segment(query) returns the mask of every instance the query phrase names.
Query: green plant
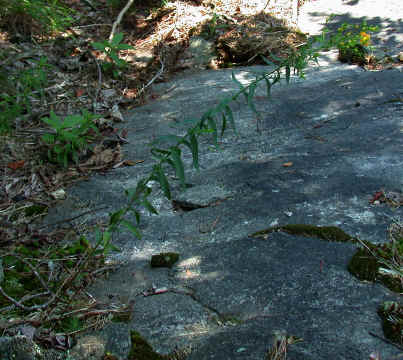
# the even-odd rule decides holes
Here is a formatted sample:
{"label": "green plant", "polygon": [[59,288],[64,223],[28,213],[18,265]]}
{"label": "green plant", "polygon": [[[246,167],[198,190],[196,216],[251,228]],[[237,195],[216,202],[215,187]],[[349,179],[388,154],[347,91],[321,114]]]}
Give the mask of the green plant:
{"label": "green plant", "polygon": [[19,104],[14,96],[8,94],[2,93],[4,94],[0,94],[0,135],[2,135],[10,133],[12,129],[12,125],[15,119],[22,113],[23,107]]}
{"label": "green plant", "polygon": [[[139,180],[135,188],[125,190],[128,201],[125,206],[110,214],[109,223],[104,231],[97,227],[95,234],[96,244],[93,248],[83,235],[77,242],[60,253],[54,260],[79,253],[84,255],[78,262],[70,264],[71,259],[66,261],[66,266],[73,269],[62,285],[50,289],[49,293],[53,294],[50,300],[24,308],[20,307],[25,311],[34,311],[40,309],[44,309],[58,300],[67,288],[67,284],[73,284],[77,280],[83,280],[88,272],[87,267],[91,261],[97,261],[100,252],[105,255],[112,250],[117,250],[112,244],[113,235],[122,225],[140,239],[141,234],[137,226],[140,221],[140,212],[138,208],[142,206],[152,213],[158,213],[148,198],[152,191],[151,182],[157,182],[167,198],[171,198],[170,185],[165,171],[170,168],[174,171],[183,189],[185,185],[185,171],[182,155],[183,150],[189,150],[192,155],[194,168],[199,169],[199,151],[197,138],[201,135],[209,135],[218,149],[218,137],[223,135],[229,124],[236,131],[234,119],[230,104],[243,96],[251,110],[258,114],[254,104],[254,97],[258,84],[264,81],[266,85],[267,97],[270,98],[272,86],[284,79],[289,83],[292,72],[297,73],[300,77],[304,76],[304,69],[310,60],[316,60],[318,53],[313,48],[314,42],[318,40],[322,47],[326,46],[325,42],[315,38],[310,40],[296,52],[292,53],[287,59],[263,59],[269,64],[274,66],[274,70],[260,74],[246,86],[242,85],[233,74],[233,81],[239,86],[239,90],[222,99],[216,106],[207,110],[200,119],[187,119],[181,125],[190,125],[184,136],[170,134],[160,137],[151,143],[151,153],[157,161],[149,175]],[[67,117],[64,122],[52,112],[50,118],[42,119],[55,130],[55,134],[48,134],[44,136],[44,141],[49,147],[48,156],[66,166],[69,156],[77,158],[77,152],[87,145],[87,133],[93,126],[90,120],[93,115],[83,112],[83,116],[75,116]],[[42,277],[33,272],[30,264],[22,256],[27,254],[24,249],[20,249],[21,257],[11,256],[5,259],[8,275],[15,275],[15,279],[11,278],[10,290],[21,296],[15,281],[21,282],[21,271],[13,273],[14,266],[20,266],[26,274],[30,270],[30,277],[40,284]],[[51,261],[45,261],[41,261],[42,266],[51,267]],[[57,315],[53,319],[60,320],[68,315]],[[70,325],[76,329],[79,324],[74,320]],[[4,296],[5,292],[0,286],[0,291],[5,299],[13,300]],[[68,304],[73,300],[70,296],[64,303]],[[135,223],[128,216],[134,215]]]}
{"label": "green plant", "polygon": [[88,147],[88,143],[89,137],[88,132],[91,129],[97,132],[98,130],[93,123],[93,121],[97,116],[88,112],[84,109],[81,115],[75,115],[67,116],[64,120],[59,118],[54,112],[50,112],[50,117],[42,118],[42,120],[52,128],[56,132],[53,134],[46,134],[42,136],[42,139],[48,147],[48,156],[49,160],[54,161],[66,167],[68,163],[69,159],[71,159],[78,163],[78,154]]}
{"label": "green plant", "polygon": [[48,83],[47,72],[46,70],[51,67],[47,62],[47,57],[41,57],[39,61],[34,61],[34,66],[19,73],[10,75],[8,79],[5,79],[0,76],[0,82],[5,85],[1,86],[3,91],[0,95],[0,134],[5,134],[10,132],[16,119],[24,113],[31,113],[31,101],[36,98],[43,101],[44,97],[44,88]]}
{"label": "green plant", "polygon": [[[122,226],[134,234],[137,238],[141,238],[141,234],[137,227],[140,221],[140,213],[137,207],[144,206],[150,213],[159,214],[147,198],[153,190],[148,184],[152,182],[158,182],[166,198],[171,199],[170,186],[165,171],[168,166],[173,169],[183,189],[185,188],[185,173],[181,147],[187,147],[193,156],[193,168],[199,169],[198,156],[199,155],[197,136],[207,134],[211,136],[217,149],[218,147],[218,135],[223,135],[228,125],[231,125],[236,133],[234,118],[230,105],[232,101],[237,101],[239,97],[243,95],[250,109],[258,114],[253,101],[258,83],[265,80],[267,95],[270,99],[272,86],[282,80],[282,69],[285,69],[285,79],[288,84],[292,71],[300,76],[304,77],[304,69],[310,60],[316,60],[318,55],[317,50],[313,50],[312,44],[317,40],[312,39],[300,48],[300,52],[291,54],[288,59],[273,58],[278,63],[275,64],[267,58],[263,59],[270,65],[274,65],[275,69],[267,73],[259,74],[248,86],[243,86],[233,74],[232,79],[240,88],[237,92],[221,100],[217,106],[206,111],[200,119],[191,119],[183,121],[180,125],[191,125],[184,137],[171,134],[162,136],[150,143],[152,156],[158,161],[153,167],[151,174],[138,182],[136,187],[125,191],[128,201],[127,205],[110,215],[110,221],[107,229],[104,233],[109,240],[115,230]],[[155,144],[171,144],[164,148],[158,148],[153,146]],[[135,216],[136,226],[128,218],[130,214]],[[217,126],[217,119],[221,119],[221,126]],[[96,238],[101,239],[103,235],[99,233]]]}
{"label": "green plant", "polygon": [[16,80],[17,86],[17,91],[19,92],[22,102],[26,109],[30,112],[31,108],[29,98],[29,96],[39,97],[42,101],[44,97],[44,88],[48,83],[47,70],[51,67],[47,62],[47,57],[41,57],[39,61],[34,61],[34,66],[31,68],[24,71],[20,74]]}
{"label": "green plant", "polygon": [[[375,32],[379,30],[378,26],[369,26],[365,20],[359,25],[354,25],[343,23],[337,30],[336,34],[332,36],[329,43],[329,47],[334,47],[338,48],[340,61],[345,62],[356,63],[361,65],[369,62],[371,58],[370,53],[372,49],[370,48],[371,38],[370,32]],[[329,31],[326,27],[324,34]],[[332,18],[331,16],[328,21]]]}
{"label": "green plant", "polygon": [[106,40],[100,42],[96,42],[92,43],[93,48],[102,52],[105,53],[106,57],[108,58],[109,62],[103,62],[102,66],[104,71],[108,72],[112,70],[112,73],[115,78],[119,76],[120,70],[126,69],[127,62],[119,58],[119,51],[124,50],[133,49],[133,47],[127,44],[122,44],[121,42],[123,39],[123,33],[117,33],[110,41]]}
{"label": "green plant", "polygon": [[220,15],[213,13],[213,15],[211,19],[209,20],[205,26],[205,30],[206,29],[204,33],[206,34],[207,38],[214,38],[216,35],[218,29],[226,28],[226,26],[225,24],[221,24],[223,25],[218,24],[218,20],[220,20]]}
{"label": "green plant", "polygon": [[55,31],[61,31],[65,29],[73,23],[73,10],[63,5],[57,0],[0,0],[0,25],[5,26],[17,32],[17,31],[26,35],[30,35],[34,33],[51,33]]}

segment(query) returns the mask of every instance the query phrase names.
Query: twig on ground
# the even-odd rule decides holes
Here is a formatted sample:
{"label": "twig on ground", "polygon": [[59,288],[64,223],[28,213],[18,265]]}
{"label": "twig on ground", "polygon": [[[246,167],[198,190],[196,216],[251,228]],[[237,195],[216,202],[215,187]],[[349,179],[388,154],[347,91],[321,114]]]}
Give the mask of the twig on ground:
{"label": "twig on ground", "polygon": [[[42,225],[35,229],[35,231],[45,228],[64,223],[69,222],[76,219],[81,217],[90,213],[96,212],[108,208],[106,207],[102,207],[100,208],[89,210],[80,214],[76,216],[58,221],[50,224],[46,224]],[[28,234],[24,233],[7,240],[9,242],[14,240],[18,240],[18,239],[27,235]]]}
{"label": "twig on ground", "polygon": [[32,311],[46,308],[48,306],[55,300],[56,296],[55,294],[48,302],[47,302],[43,304],[39,305],[30,306],[30,307],[23,305],[23,304],[7,294],[0,285],[0,292],[5,298],[11,302],[16,306],[19,308],[20,308],[25,311]]}
{"label": "twig on ground", "polygon": [[[44,293],[40,293],[32,295],[26,295],[21,298],[20,303],[31,300],[38,297],[43,296],[49,295],[49,292],[42,292]],[[8,306],[0,309],[0,313],[1,313],[7,312],[13,310],[16,306],[15,304]]]}
{"label": "twig on ground", "polygon": [[160,59],[161,67],[161,68],[155,76],[144,86],[143,86],[141,90],[139,91],[138,96],[142,94],[145,90],[148,87],[158,78],[161,76],[164,70],[164,64]]}
{"label": "twig on ground", "polygon": [[48,286],[31,263],[29,263],[29,262],[18,255],[14,253],[10,255],[16,258],[20,261],[27,265],[38,279],[43,287],[47,290],[47,292],[53,295],[52,291],[50,290]]}

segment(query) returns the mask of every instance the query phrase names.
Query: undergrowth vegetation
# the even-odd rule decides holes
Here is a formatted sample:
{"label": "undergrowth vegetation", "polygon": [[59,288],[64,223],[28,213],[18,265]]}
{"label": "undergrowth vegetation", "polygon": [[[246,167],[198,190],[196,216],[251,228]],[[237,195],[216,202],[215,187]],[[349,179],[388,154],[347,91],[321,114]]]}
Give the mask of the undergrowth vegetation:
{"label": "undergrowth vegetation", "polygon": [[55,31],[62,31],[72,24],[74,12],[67,6],[56,0],[0,0],[0,27],[9,27],[16,36],[25,36],[49,34]]}
{"label": "undergrowth vegetation", "polygon": [[[230,104],[243,98],[253,112],[258,113],[254,104],[255,93],[259,84],[263,82],[269,100],[273,85],[282,81],[289,83],[294,74],[304,78],[304,70],[310,62],[316,61],[320,50],[337,46],[343,59],[348,55],[353,62],[369,53],[364,48],[369,45],[369,32],[377,30],[364,23],[360,26],[343,25],[335,35],[329,36],[326,31],[320,36],[309,38],[304,45],[289,53],[286,59],[275,57],[262,57],[263,61],[273,69],[258,76],[246,86],[242,85],[233,74],[232,79],[240,87],[238,91],[220,100],[218,105],[205,111],[200,119],[185,120],[188,129],[183,137],[172,134],[160,137],[151,143],[151,153],[156,161],[150,174],[138,182],[136,187],[126,190],[127,204],[110,215],[108,225],[95,229],[95,243],[93,244],[83,235],[71,243],[55,246],[46,246],[44,239],[39,235],[29,243],[17,243],[1,254],[3,273],[0,279],[0,312],[3,318],[0,323],[0,329],[6,329],[17,324],[28,323],[68,335],[97,326],[107,321],[111,315],[126,311],[127,307],[106,310],[92,309],[83,289],[95,279],[95,275],[107,272],[111,267],[106,265],[106,257],[111,250],[119,250],[113,246],[113,235],[122,226],[138,238],[142,237],[139,228],[141,206],[154,214],[159,214],[148,198],[153,190],[150,183],[157,182],[165,196],[171,200],[171,187],[166,174],[169,168],[174,171],[182,187],[185,188],[185,168],[182,156],[185,149],[191,151],[194,168],[199,169],[199,137],[205,135],[211,136],[216,146],[229,126],[236,132],[234,117]],[[48,84],[48,72],[51,68],[44,56],[29,68],[13,74],[0,73],[0,134],[10,135],[29,119],[34,107],[46,103],[46,88]],[[86,110],[77,115],[71,115],[61,118],[49,107],[47,116],[40,116],[40,120],[48,125],[47,133],[41,135],[41,148],[45,153],[48,160],[66,168],[73,162],[77,162],[89,146],[98,130],[94,122],[99,116]],[[64,29],[72,23],[71,10],[56,1],[36,0],[17,1],[0,0],[1,26],[9,26],[16,33],[27,35],[50,33]],[[105,58],[100,67],[104,75],[119,77],[128,65],[119,55],[119,51],[130,49],[129,45],[123,43],[123,33],[118,33],[109,40],[91,42],[92,47],[104,54]],[[382,273],[402,279],[401,263],[382,258]],[[403,250],[401,236],[392,248],[392,259],[398,258]],[[209,37],[217,31],[217,18],[213,17],[209,25]],[[83,321],[89,316],[98,316],[92,324]],[[13,61],[4,54],[0,54],[0,61]],[[159,146],[168,142],[172,144],[166,147]],[[111,6],[116,6],[116,2],[109,1]]]}

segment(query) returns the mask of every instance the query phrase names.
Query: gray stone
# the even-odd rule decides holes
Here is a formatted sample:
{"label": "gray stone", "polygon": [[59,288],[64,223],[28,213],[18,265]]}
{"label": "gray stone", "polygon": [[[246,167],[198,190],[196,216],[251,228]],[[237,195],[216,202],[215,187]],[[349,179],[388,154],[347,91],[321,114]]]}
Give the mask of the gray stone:
{"label": "gray stone", "polygon": [[94,331],[79,338],[76,346],[70,351],[70,355],[76,360],[97,360],[102,358],[106,354],[112,355],[118,360],[126,360],[129,353],[131,344],[130,337],[130,327],[124,323],[109,323],[100,331]]}
{"label": "gray stone", "polygon": [[[276,232],[260,237],[250,236],[257,231],[278,225],[305,224],[336,226],[352,236],[378,243],[389,242],[387,230],[393,217],[402,217],[403,207],[393,208],[386,204],[371,204],[369,200],[381,189],[401,193],[403,188],[402,137],[402,69],[371,72],[335,61],[334,52],[322,54],[319,67],[309,67],[305,81],[293,76],[290,85],[282,83],[273,87],[271,100],[266,99],[264,87],[257,87],[255,103],[259,117],[242,101],[231,105],[237,127],[237,134],[228,129],[215,150],[212,137],[199,138],[200,172],[191,168],[192,154],[182,147],[188,190],[181,194],[172,169],[167,170],[175,199],[197,205],[191,211],[179,212],[154,184],[154,191],[149,199],[160,212],[159,217],[142,210],[142,239],[137,239],[122,231],[113,240],[123,251],[115,257],[127,264],[88,290],[100,303],[134,301],[133,317],[127,327],[140,332],[156,351],[166,354],[178,348],[193,348],[189,360],[220,359],[262,360],[279,331],[304,339],[287,350],[290,358],[316,360],[328,358],[365,359],[375,350],[384,359],[398,356],[400,350],[369,333],[383,337],[382,326],[376,309],[384,301],[399,300],[399,295],[392,293],[381,285],[361,282],[348,272],[347,266],[356,249],[356,244],[329,242],[313,237]],[[268,67],[255,67],[205,72],[189,76],[178,76],[171,82],[152,86],[158,99],[127,114],[132,130],[128,135],[129,144],[124,147],[127,159],[144,161],[133,167],[122,168],[77,184],[70,189],[70,195],[94,208],[108,207],[104,210],[87,215],[91,224],[104,221],[110,213],[122,207],[126,200],[122,189],[134,188],[138,180],[148,176],[156,162],[149,153],[148,140],[169,133],[184,135],[189,125],[182,123],[188,119],[196,119],[239,88],[231,79],[232,71],[244,85],[255,78],[255,72],[268,71]],[[168,251],[180,253],[180,260],[171,268],[150,269],[151,255]],[[74,200],[53,213],[53,221],[71,217]],[[113,343],[128,348],[127,331],[113,331]],[[375,13],[379,17],[402,5],[400,1],[389,1]],[[363,10],[374,1],[361,0],[338,5]],[[103,331],[102,346],[92,359],[101,359],[106,349],[108,329]],[[150,288],[168,290],[147,296]],[[397,39],[401,36],[401,26],[396,21]],[[370,18],[368,22],[382,22],[382,18]],[[402,45],[391,43],[395,51]]]}
{"label": "gray stone", "polygon": [[215,52],[215,46],[214,41],[208,40],[201,37],[196,36],[190,38],[189,42],[189,46],[186,50],[184,56],[184,61],[181,65],[187,67],[192,67],[196,69],[206,69],[213,60],[217,58],[217,54]]}
{"label": "gray stone", "polygon": [[12,337],[5,336],[0,338],[0,360],[66,360],[66,354],[57,351],[52,349],[48,350],[42,349],[37,345],[30,339],[25,336],[21,335],[17,335]]}

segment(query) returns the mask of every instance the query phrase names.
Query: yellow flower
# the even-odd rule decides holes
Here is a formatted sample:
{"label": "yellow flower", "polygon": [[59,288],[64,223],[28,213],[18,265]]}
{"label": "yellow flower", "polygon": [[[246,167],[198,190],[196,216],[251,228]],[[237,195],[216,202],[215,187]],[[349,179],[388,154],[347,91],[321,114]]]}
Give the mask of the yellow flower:
{"label": "yellow flower", "polygon": [[360,32],[360,43],[365,46],[370,44],[370,35],[364,32]]}

